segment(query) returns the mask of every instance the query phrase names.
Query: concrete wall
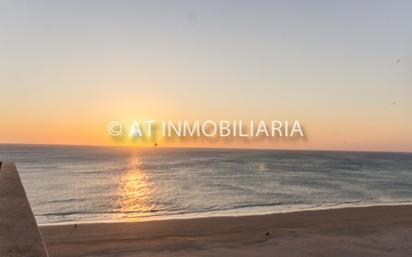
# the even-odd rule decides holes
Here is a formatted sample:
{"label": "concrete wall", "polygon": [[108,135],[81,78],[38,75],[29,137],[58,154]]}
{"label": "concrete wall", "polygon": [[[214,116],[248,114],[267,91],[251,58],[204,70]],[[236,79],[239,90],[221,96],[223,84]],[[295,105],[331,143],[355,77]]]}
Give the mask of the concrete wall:
{"label": "concrete wall", "polygon": [[48,257],[47,252],[40,234],[24,189],[16,168],[13,162],[2,162],[0,169],[0,257]]}

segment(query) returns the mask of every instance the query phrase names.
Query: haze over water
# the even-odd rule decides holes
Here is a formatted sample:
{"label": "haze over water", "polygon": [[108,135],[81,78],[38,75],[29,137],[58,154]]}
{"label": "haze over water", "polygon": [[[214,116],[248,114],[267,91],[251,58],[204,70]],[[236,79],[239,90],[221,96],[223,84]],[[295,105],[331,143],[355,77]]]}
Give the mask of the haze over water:
{"label": "haze over water", "polygon": [[328,208],[343,205],[358,205],[412,202],[412,153],[402,153],[342,152],[249,150],[146,148],[136,149],[126,148],[15,145],[0,145],[0,159],[15,161],[37,220],[39,224],[69,222],[115,221],[219,215],[235,215],[263,213],[315,208]]}

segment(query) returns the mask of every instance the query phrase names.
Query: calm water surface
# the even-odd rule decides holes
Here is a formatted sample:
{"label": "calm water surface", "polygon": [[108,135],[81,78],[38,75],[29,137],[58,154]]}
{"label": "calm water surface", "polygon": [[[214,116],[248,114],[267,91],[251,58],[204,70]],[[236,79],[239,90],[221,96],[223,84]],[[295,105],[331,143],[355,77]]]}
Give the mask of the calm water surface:
{"label": "calm water surface", "polygon": [[8,145],[0,145],[0,159],[15,161],[37,220],[39,224],[70,222],[114,221],[220,215],[235,215],[265,213],[313,208],[329,208],[344,205],[362,205],[392,203],[412,203],[412,153],[329,152],[311,151],[229,150],[205,149],[173,149],[153,148],[141,149],[96,147]]}

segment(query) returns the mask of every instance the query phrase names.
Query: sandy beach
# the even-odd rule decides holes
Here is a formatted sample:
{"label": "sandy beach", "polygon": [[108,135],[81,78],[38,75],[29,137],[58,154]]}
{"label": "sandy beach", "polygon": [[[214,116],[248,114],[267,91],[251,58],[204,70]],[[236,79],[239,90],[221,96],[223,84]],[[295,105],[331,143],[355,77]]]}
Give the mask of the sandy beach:
{"label": "sandy beach", "polygon": [[306,211],[290,213],[234,217],[218,217],[153,221],[118,223],[102,223],[71,225],[41,226],[40,229],[51,257],[67,257],[96,256],[114,257],[151,256],[278,256],[286,257],[293,256],[343,256],[375,257],[384,256],[412,256],[412,206],[407,205],[402,206],[382,206],[347,208],[326,210]]}

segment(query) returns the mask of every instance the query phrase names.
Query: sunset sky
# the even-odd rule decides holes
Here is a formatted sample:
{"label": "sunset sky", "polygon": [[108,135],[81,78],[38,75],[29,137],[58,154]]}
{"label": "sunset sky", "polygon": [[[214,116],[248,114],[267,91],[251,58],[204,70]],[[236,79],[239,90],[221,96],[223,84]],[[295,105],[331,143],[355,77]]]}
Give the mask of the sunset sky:
{"label": "sunset sky", "polygon": [[1,87],[0,116],[0,143],[20,143],[106,145],[117,144],[106,134],[106,124],[112,120],[130,121],[147,119],[226,120],[299,120],[305,128],[307,139],[294,142],[255,142],[248,145],[239,142],[211,144],[190,142],[191,146],[248,147],[306,149],[403,151],[412,151],[412,1],[295,1],[134,1],[1,1],[0,6],[0,83]]}

